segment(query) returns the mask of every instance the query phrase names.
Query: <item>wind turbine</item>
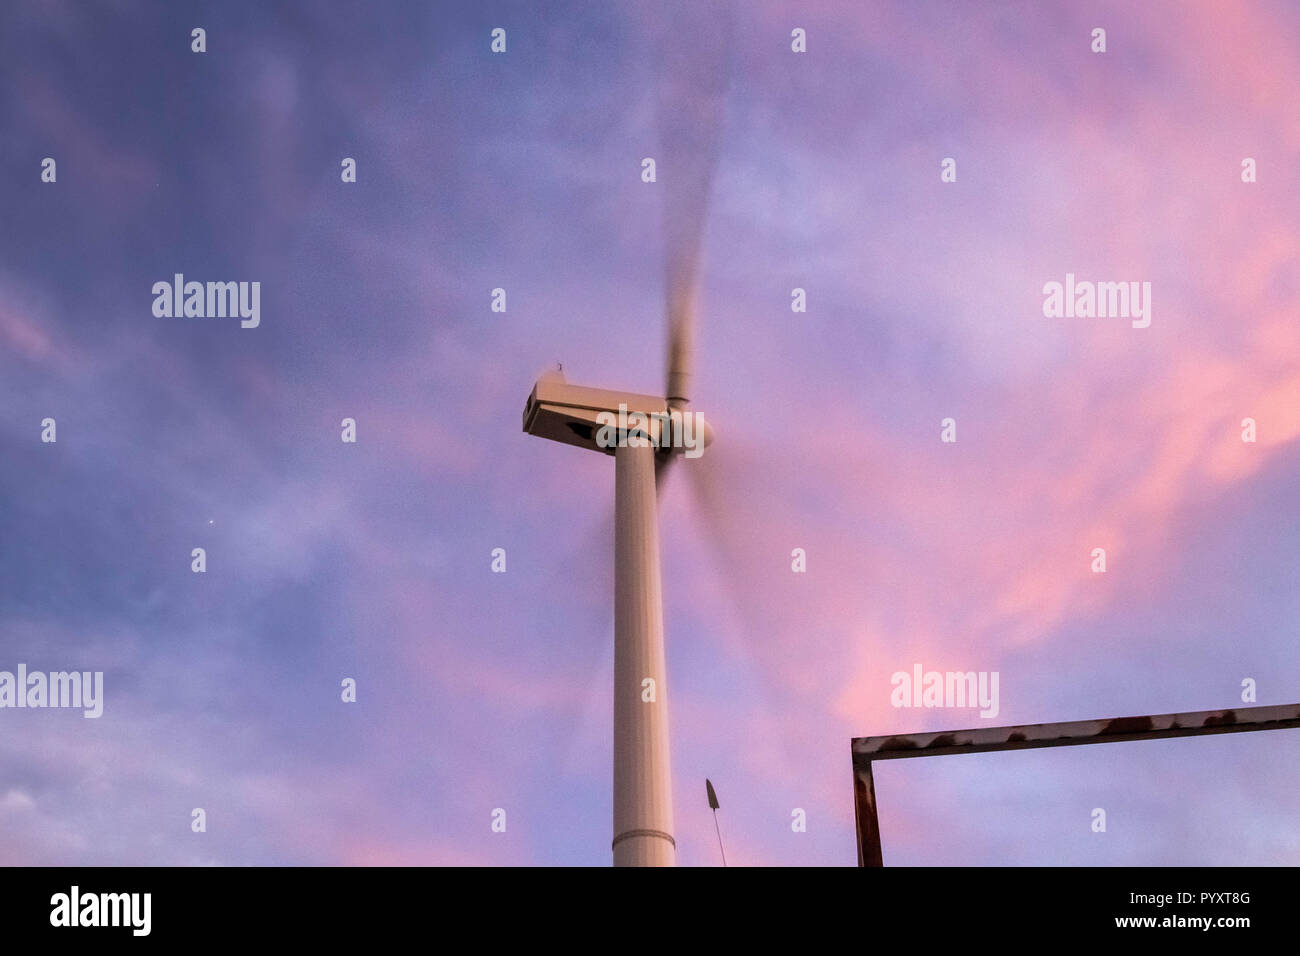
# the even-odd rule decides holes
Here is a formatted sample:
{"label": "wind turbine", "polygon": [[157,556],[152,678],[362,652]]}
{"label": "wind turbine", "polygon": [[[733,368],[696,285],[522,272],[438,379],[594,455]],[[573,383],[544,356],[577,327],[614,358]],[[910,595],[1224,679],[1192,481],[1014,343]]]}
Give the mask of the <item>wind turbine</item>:
{"label": "wind turbine", "polygon": [[[730,21],[715,9],[711,22],[695,24],[694,30],[673,29],[660,57],[668,81],[660,89],[659,116],[665,180],[661,185],[664,211],[667,368],[664,396],[629,393],[569,384],[560,371],[539,378],[526,403],[522,423],[524,432],[615,457],[615,551],[613,857],[614,866],[670,866],[675,864],[668,707],[657,503],[659,485],[683,449],[665,446],[665,428],[690,412],[699,254],[725,81],[719,49],[726,50],[730,37],[711,49],[699,40]],[[602,441],[602,423],[622,412],[628,424],[626,439],[612,446]],[[713,439],[711,429],[698,417],[705,446]]]}

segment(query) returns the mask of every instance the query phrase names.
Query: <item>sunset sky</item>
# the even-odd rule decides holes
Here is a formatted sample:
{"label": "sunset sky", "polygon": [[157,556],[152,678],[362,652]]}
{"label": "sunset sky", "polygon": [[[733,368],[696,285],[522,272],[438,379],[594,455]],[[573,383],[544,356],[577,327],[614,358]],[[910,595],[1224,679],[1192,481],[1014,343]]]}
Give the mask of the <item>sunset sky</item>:
{"label": "sunset sky", "polygon": [[[572,383],[661,393],[664,359],[662,191],[673,188],[673,156],[644,184],[640,160],[658,156],[664,42],[692,43],[730,65],[703,251],[695,405],[716,429],[717,443],[667,482],[660,506],[678,862],[720,863],[703,780],[714,781],[729,864],[853,865],[851,737],[1242,706],[1242,680],[1256,681],[1259,705],[1300,701],[1300,8],[1272,2],[742,2],[711,53],[664,2],[515,2],[100,4],[23,1],[0,8],[0,670],[103,670],[105,712],[0,709],[0,864],[609,864],[611,831],[613,460],[522,434],[522,406],[538,375],[560,362]],[[1300,732],[1279,732],[883,763],[875,769],[886,865],[1300,864]],[[261,282],[261,323],[153,316],[151,285],[173,277]],[[1078,278],[1152,283],[1150,328],[1116,318],[1045,318],[1043,284]],[[893,708],[890,675],[913,669],[999,672],[1001,710]],[[507,53],[489,51],[491,28],[507,29]],[[507,549],[507,573],[490,572],[491,549]],[[342,158],[357,159],[357,183],[340,182]],[[190,572],[192,548],[207,549],[207,573]],[[191,53],[191,28],[207,30],[207,53]],[[357,443],[340,441],[342,418],[357,420]],[[340,701],[342,678],[357,680],[357,703]],[[1107,52],[1090,52],[1092,28],[1106,29]],[[791,572],[791,549],[806,549],[807,573]],[[956,159],[957,182],[939,181],[943,158]],[[207,811],[207,833],[190,832],[194,807]],[[57,160],[57,182],[41,182],[42,158]],[[791,52],[793,28],[807,30],[807,53]],[[807,313],[791,312],[793,288],[807,290]]]}

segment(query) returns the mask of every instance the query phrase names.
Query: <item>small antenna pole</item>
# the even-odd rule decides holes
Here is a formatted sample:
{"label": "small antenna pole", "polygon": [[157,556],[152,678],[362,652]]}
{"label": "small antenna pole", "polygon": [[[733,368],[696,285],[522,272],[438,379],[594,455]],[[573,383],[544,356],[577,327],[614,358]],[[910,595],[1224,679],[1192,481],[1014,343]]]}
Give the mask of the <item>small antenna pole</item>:
{"label": "small antenna pole", "polygon": [[715,830],[717,834],[723,866],[727,866],[726,859],[717,816],[717,811],[720,807],[714,788],[710,781],[706,777],[706,790],[709,804],[713,812],[715,824]]}

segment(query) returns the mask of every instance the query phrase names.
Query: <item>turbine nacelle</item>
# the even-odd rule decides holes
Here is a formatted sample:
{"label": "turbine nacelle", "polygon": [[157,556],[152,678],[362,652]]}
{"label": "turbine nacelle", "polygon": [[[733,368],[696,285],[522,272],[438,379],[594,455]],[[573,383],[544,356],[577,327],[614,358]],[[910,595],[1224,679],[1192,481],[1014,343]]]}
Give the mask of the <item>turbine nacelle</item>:
{"label": "turbine nacelle", "polygon": [[526,403],[523,415],[523,431],[532,435],[611,455],[620,444],[646,442],[665,457],[683,453],[688,457],[698,457],[713,439],[713,431],[702,414],[684,408],[684,402],[661,397],[602,389],[568,383],[560,372],[550,372],[537,381]]}

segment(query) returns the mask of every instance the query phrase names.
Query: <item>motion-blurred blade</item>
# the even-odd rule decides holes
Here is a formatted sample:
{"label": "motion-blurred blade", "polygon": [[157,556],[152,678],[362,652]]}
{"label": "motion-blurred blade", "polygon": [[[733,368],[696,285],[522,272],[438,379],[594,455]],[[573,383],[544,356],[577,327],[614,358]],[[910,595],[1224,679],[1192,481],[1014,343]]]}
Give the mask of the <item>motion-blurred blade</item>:
{"label": "motion-blurred blade", "polygon": [[727,440],[736,437],[725,426],[720,431],[728,437],[684,468],[694,499],[693,508],[699,522],[695,530],[713,555],[718,589],[739,623],[739,635],[727,639],[727,646],[758,677],[770,702],[780,697],[780,689],[771,680],[781,665],[770,655],[779,635],[772,632],[787,615],[775,593],[751,581],[749,573],[758,556],[774,551],[772,541],[764,539],[763,504],[754,495],[754,476],[762,474],[763,456],[748,452]]}
{"label": "motion-blurred blade", "polygon": [[701,522],[699,532],[714,554],[720,579],[746,630],[756,623],[752,595],[745,594],[740,588],[740,573],[758,544],[757,537],[758,519],[745,514],[747,473],[735,449],[724,446],[712,448],[686,469],[695,500],[696,511]]}
{"label": "motion-blurred blade", "polygon": [[690,400],[698,274],[703,229],[716,157],[729,69],[732,19],[731,4],[680,4],[673,16],[664,19],[669,28],[660,45],[661,80],[658,85],[658,111],[661,157],[657,167],[662,199],[665,252],[665,286],[668,340],[666,396],[670,407],[681,408]]}
{"label": "motion-blurred blade", "polygon": [[[614,620],[613,615],[614,574],[613,563],[615,513],[612,502],[602,515],[577,536],[576,547],[554,563],[552,572],[547,576],[542,590],[552,601],[564,601],[574,622],[572,629],[565,637],[563,658],[569,662],[569,677],[582,694],[558,731],[558,739],[565,742],[564,766],[567,770],[589,758],[590,734],[587,725],[594,717],[600,727],[607,718],[603,704],[612,674]],[[582,582],[581,587],[575,588],[574,581]]]}

